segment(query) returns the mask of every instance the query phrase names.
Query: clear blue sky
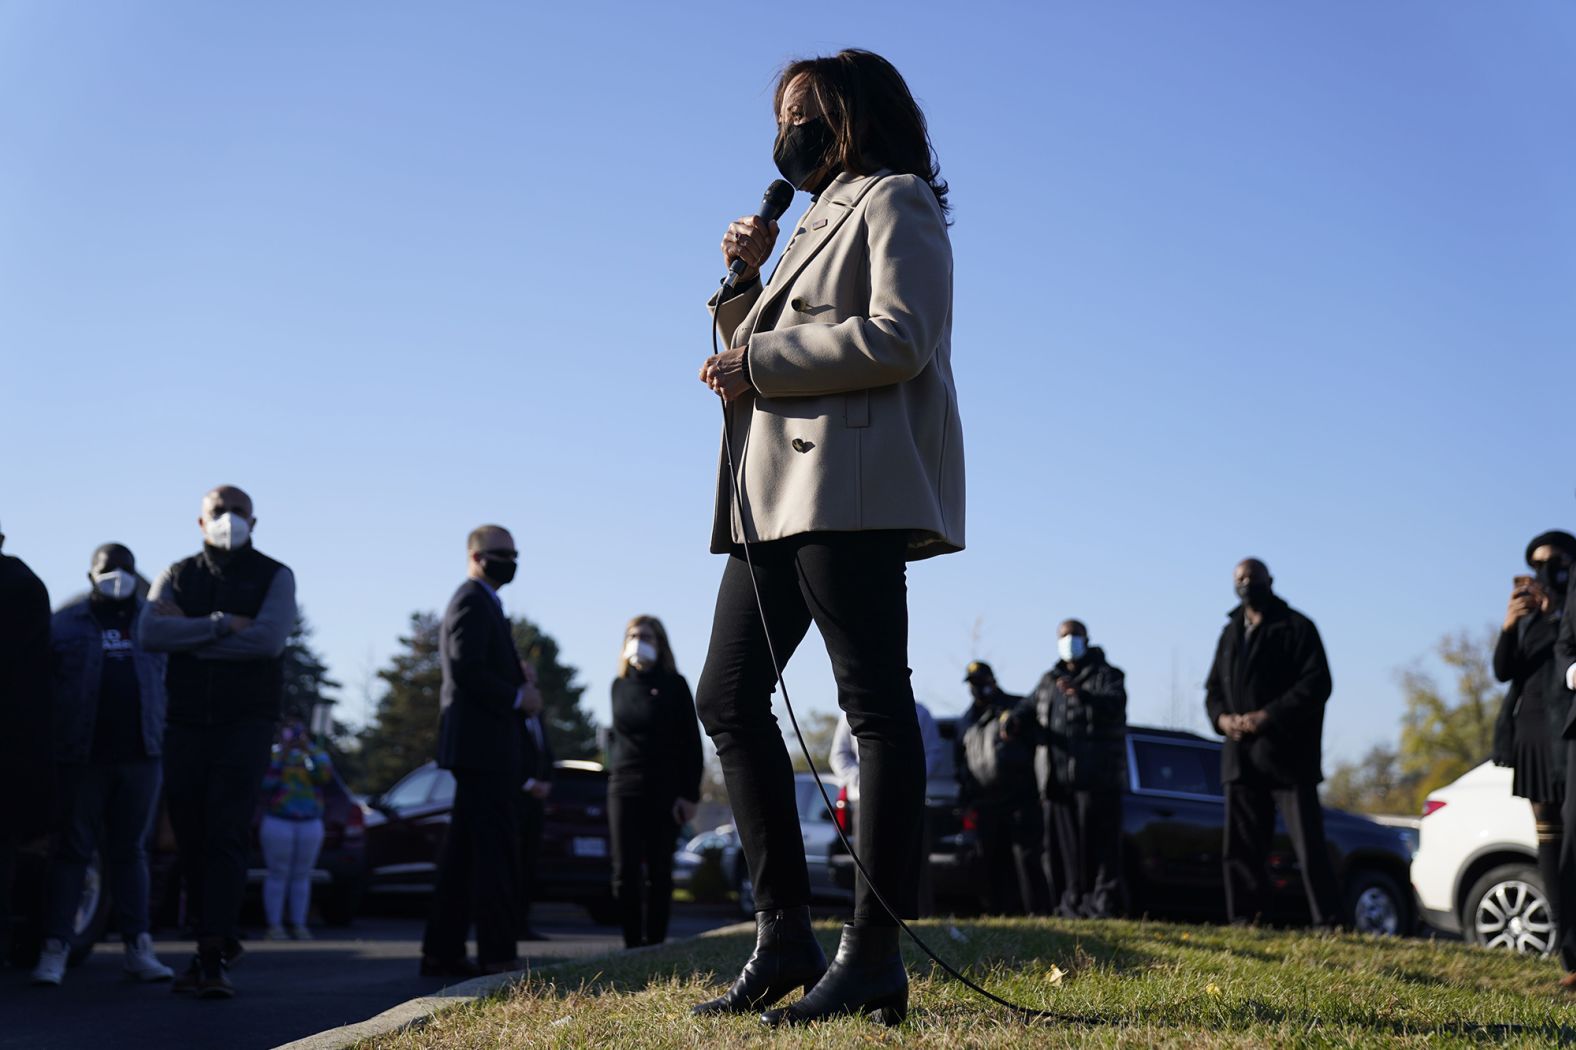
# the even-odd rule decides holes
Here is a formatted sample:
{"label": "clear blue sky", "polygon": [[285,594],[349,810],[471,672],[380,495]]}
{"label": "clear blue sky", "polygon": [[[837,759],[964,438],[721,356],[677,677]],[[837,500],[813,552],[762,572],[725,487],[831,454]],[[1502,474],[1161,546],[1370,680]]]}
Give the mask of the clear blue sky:
{"label": "clear blue sky", "polygon": [[[1128,673],[1134,721],[1194,723],[1235,560],[1257,554],[1323,631],[1337,683],[1325,734],[1337,758],[1395,736],[1403,703],[1396,676],[1447,631],[1497,622],[1529,536],[1576,522],[1570,391],[1576,356],[1576,14],[1566,3],[882,3],[809,10],[754,4],[104,3],[0,0],[0,527],[58,596],[78,588],[95,544],[125,541],[149,574],[196,548],[199,496],[217,482],[239,483],[256,497],[258,546],[290,563],[351,717],[413,610],[441,609],[462,574],[464,534],[482,520],[510,525],[527,553],[507,602],[555,633],[602,719],[623,622],[640,611],[666,619],[684,672],[699,677],[721,561],[705,552],[719,428],[715,401],[694,378],[709,345],[702,303],[717,281],[722,226],[752,208],[770,177],[772,72],[790,57],[857,44],[891,57],[925,106],[955,207],[955,355],[969,466],[968,552],[915,566],[910,576],[915,690],[939,714],[963,705],[962,664],[979,655],[1021,691],[1053,660],[1055,623],[1077,615]],[[814,635],[789,673],[801,705],[830,710],[836,695]]]}

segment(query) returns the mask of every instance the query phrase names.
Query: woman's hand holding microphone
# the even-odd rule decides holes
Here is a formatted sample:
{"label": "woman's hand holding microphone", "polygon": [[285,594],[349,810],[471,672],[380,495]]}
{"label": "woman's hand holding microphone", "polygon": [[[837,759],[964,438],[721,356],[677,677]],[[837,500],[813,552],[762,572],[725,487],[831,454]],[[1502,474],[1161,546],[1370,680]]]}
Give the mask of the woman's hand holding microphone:
{"label": "woman's hand holding microphone", "polygon": [[[771,254],[780,230],[777,222],[747,215],[729,225],[721,244],[726,263],[739,260],[745,263],[746,269],[739,279],[739,284],[748,284],[759,277],[761,267]],[[745,347],[733,348],[708,358],[700,371],[699,379],[726,401],[732,402],[750,390],[751,384],[745,373]]]}

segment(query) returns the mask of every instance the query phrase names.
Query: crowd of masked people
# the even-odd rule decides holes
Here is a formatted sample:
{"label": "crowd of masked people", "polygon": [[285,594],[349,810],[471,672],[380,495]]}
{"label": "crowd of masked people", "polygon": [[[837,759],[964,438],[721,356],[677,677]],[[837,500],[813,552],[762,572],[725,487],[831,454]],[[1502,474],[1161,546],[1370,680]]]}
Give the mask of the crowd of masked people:
{"label": "crowd of masked people", "polygon": [[[1123,673],[1090,638],[1086,624],[1071,618],[1057,626],[1056,661],[1025,697],[1004,692],[989,664],[970,663],[965,676],[973,702],[960,721],[956,752],[961,804],[974,810],[990,911],[1105,919],[1128,911],[1122,864],[1123,790],[1126,780],[1127,698]],[[1267,866],[1277,809],[1285,822],[1301,869],[1312,922],[1330,928],[1341,921],[1341,900],[1327,849],[1318,792],[1324,707],[1333,683],[1321,639],[1313,622],[1279,598],[1264,562],[1248,558],[1235,567],[1233,581],[1238,604],[1228,615],[1206,683],[1205,707],[1209,723],[1225,738],[1221,770],[1226,812],[1223,852],[1225,909],[1231,921],[1250,922],[1265,914],[1271,882]]]}
{"label": "crowd of masked people", "polygon": [[[104,857],[129,976],[211,999],[234,995],[228,969],[243,949],[238,931],[254,811],[261,797],[267,936],[306,938],[311,870],[322,840],[323,786],[332,775],[331,758],[298,721],[281,721],[283,651],[297,614],[292,571],[251,544],[256,517],[248,494],[227,485],[205,494],[200,508],[201,550],[162,571],[143,596],[132,551],[109,543],[91,554],[88,593],[51,613],[47,590],[21,560],[0,554],[0,686],[11,731],[0,738],[3,797],[34,800],[0,822],[0,914],[10,914],[7,892],[15,847],[43,829],[59,832],[48,879],[44,945],[33,979],[59,984],[86,866],[96,850]],[[990,665],[976,661],[965,670],[972,703],[958,721],[954,758],[961,805],[975,811],[990,911],[1098,919],[1127,911],[1121,849],[1127,723],[1125,678],[1077,619],[1058,625],[1055,662],[1026,696],[1004,692]],[[538,937],[527,916],[531,875],[553,768],[535,670],[518,652],[498,591],[514,579],[519,554],[507,529],[482,525],[466,539],[466,578],[444,611],[437,763],[454,774],[455,794],[419,967],[426,976],[467,976],[518,969],[517,941]],[[1234,567],[1235,606],[1228,614],[1204,688],[1207,719],[1223,740],[1225,907],[1231,921],[1254,921],[1264,913],[1270,884],[1267,861],[1278,810],[1297,858],[1314,925],[1338,926],[1342,912],[1318,800],[1324,710],[1333,682],[1317,627],[1278,595],[1266,564],[1250,557]],[[641,615],[627,625],[612,694],[608,806],[615,895],[627,946],[661,943],[668,931],[674,842],[700,799],[702,754],[693,698],[658,619]],[[1532,803],[1543,875],[1557,917],[1576,900],[1576,807],[1564,807],[1576,768],[1576,622],[1566,615],[1576,537],[1556,530],[1536,536],[1524,551],[1530,574],[1517,576],[1492,665],[1509,689],[1496,727],[1493,760],[1514,769],[1513,793]],[[165,798],[197,951],[179,975],[157,958],[149,935],[147,843],[161,794]],[[858,751],[844,719],[832,743],[832,771],[857,800]],[[944,745],[928,709],[916,706],[928,773],[935,773]],[[1561,937],[1566,986],[1576,988],[1576,922]],[[465,951],[474,930],[476,960]]]}
{"label": "crowd of masked people", "polygon": [[[243,951],[238,927],[249,861],[254,811],[263,811],[258,833],[266,866],[262,900],[270,939],[307,939],[310,875],[323,839],[323,788],[332,775],[332,759],[298,720],[282,720],[283,652],[297,615],[293,572],[253,547],[250,536],[256,520],[249,496],[235,487],[207,492],[200,509],[201,550],[162,571],[148,588],[128,547],[111,542],[94,550],[87,566],[88,592],[52,612],[44,584],[19,559],[0,555],[0,685],[8,726],[3,763],[7,779],[27,782],[26,806],[9,805],[0,828],[0,918],[11,921],[10,889],[17,849],[28,839],[52,831],[55,844],[46,875],[42,948],[32,975],[35,985],[61,984],[84,880],[94,852],[102,856],[129,978],[171,982],[175,991],[212,999],[233,996],[228,967]],[[162,797],[174,837],[187,921],[195,932],[197,951],[179,974],[159,959],[150,938],[150,877],[147,848]]]}
{"label": "crowd of masked people", "polygon": [[[103,858],[128,976],[207,999],[232,998],[231,966],[244,951],[239,927],[254,824],[266,867],[262,896],[268,939],[309,939],[310,876],[323,840],[324,788],[334,775],[331,757],[298,718],[283,718],[283,652],[297,617],[294,574],[251,543],[257,520],[248,494],[224,485],[204,495],[200,509],[201,549],[145,583],[127,546],[107,543],[93,552],[86,572],[90,590],[52,613],[46,587],[21,560],[0,553],[0,688],[8,730],[0,736],[0,784],[7,807],[0,820],[0,929],[9,934],[12,877],[19,848],[46,833],[55,840],[46,878],[42,949],[32,974],[35,985],[63,982],[87,866],[96,851]],[[518,553],[507,529],[483,525],[467,537],[465,578],[442,620],[438,764],[455,776],[455,796],[419,962],[422,975],[456,977],[518,969],[517,941],[542,938],[529,923],[529,899],[554,764],[534,668],[518,654],[498,592],[514,579]],[[627,945],[655,944],[666,938],[672,890],[672,852],[680,827],[693,819],[700,794],[702,756],[693,698],[675,663],[660,620],[639,616],[627,626],[614,693],[608,811],[616,893]],[[197,950],[179,974],[157,957],[150,935],[148,844],[163,798]],[[474,930],[476,961],[465,951]]]}

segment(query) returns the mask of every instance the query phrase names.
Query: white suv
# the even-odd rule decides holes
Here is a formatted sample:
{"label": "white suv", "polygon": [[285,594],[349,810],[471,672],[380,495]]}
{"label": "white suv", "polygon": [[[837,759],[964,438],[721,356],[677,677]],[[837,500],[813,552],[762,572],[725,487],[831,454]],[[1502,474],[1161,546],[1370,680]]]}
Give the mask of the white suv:
{"label": "white suv", "polygon": [[1425,802],[1418,850],[1412,861],[1411,876],[1424,919],[1437,929],[1460,933],[1471,943],[1531,954],[1549,954],[1558,944],[1550,903],[1537,864],[1535,829],[1529,801],[1511,795],[1512,770],[1485,763],[1431,794]]}

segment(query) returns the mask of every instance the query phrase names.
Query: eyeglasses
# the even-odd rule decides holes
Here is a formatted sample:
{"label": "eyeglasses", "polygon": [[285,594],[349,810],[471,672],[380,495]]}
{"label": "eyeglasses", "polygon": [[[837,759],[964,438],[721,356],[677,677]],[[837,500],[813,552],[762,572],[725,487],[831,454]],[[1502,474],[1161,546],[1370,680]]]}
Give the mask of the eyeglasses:
{"label": "eyeglasses", "polygon": [[517,560],[518,554],[517,550],[507,549],[491,549],[489,550],[482,550],[475,552],[486,557],[510,560]]}

